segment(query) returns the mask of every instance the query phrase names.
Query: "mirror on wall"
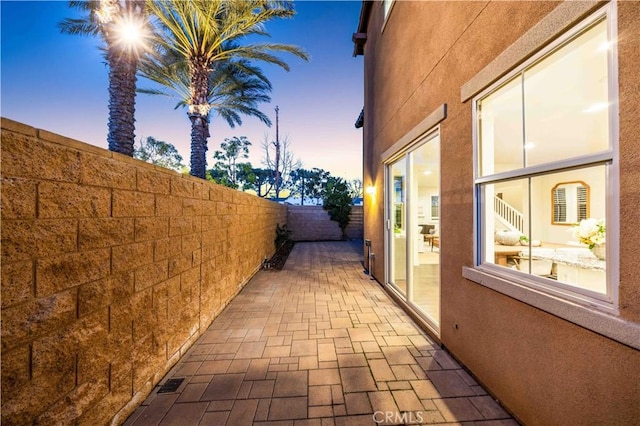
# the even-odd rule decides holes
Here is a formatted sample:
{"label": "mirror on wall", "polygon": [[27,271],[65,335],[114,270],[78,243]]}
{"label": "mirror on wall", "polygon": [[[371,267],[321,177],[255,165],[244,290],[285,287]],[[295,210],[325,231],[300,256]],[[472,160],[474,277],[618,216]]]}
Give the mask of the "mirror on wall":
{"label": "mirror on wall", "polygon": [[571,182],[563,182],[559,183],[552,188],[552,224],[557,225],[565,225],[569,226],[589,217],[589,186],[585,183],[581,181],[575,181]]}

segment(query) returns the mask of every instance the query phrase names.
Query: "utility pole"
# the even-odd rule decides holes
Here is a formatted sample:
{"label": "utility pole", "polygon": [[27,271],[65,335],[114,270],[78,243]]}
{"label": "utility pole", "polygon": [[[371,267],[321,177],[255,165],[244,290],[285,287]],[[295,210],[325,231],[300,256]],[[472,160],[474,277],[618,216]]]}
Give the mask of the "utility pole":
{"label": "utility pole", "polygon": [[280,153],[279,130],[279,107],[277,106],[275,107],[276,117],[276,139],[274,143],[276,153],[275,154],[275,184],[276,198],[279,198],[280,186]]}

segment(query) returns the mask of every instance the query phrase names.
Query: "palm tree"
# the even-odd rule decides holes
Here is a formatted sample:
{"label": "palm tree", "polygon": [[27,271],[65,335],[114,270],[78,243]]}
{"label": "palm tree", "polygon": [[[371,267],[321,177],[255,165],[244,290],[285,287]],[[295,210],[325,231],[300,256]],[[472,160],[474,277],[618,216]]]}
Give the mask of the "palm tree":
{"label": "palm tree", "polygon": [[[274,54],[287,52],[305,60],[309,57],[302,49],[289,45],[273,43],[266,43],[239,45],[239,38],[252,35],[263,36],[269,35],[264,28],[264,24],[272,19],[293,17],[294,13],[292,1],[262,0],[191,0],[187,1],[165,0],[152,0],[148,5],[162,36],[157,40],[163,56],[179,57],[187,64],[189,77],[188,115],[191,122],[191,174],[205,179],[206,161],[206,146],[209,135],[209,113],[212,107],[210,101],[212,74],[233,59],[257,60],[277,65],[288,71],[290,66]],[[229,118],[245,112],[228,103],[226,108],[219,108],[218,112],[224,110]]]}
{"label": "palm tree", "polygon": [[[244,59],[226,61],[212,71],[209,75],[207,102],[211,111],[223,118],[232,128],[242,124],[241,114],[256,117],[270,127],[271,122],[267,115],[262,112],[257,108],[259,103],[270,101],[271,84],[259,68],[254,66]],[[191,97],[189,71],[188,63],[171,52],[164,52],[163,56],[150,56],[141,61],[139,65],[139,72],[141,76],[156,83],[165,88],[137,88],[139,93],[166,96],[177,100],[176,109],[180,107],[188,107]]]}
{"label": "palm tree", "polygon": [[76,35],[87,35],[100,36],[104,43],[105,56],[109,69],[109,104],[108,133],[107,138],[109,150],[132,156],[134,151],[135,131],[134,119],[135,107],[136,70],[139,54],[136,46],[128,42],[131,30],[141,30],[145,24],[145,0],[103,0],[93,1],[70,1],[69,6],[84,11],[87,15],[76,19],[68,18],[59,23],[60,32]]}

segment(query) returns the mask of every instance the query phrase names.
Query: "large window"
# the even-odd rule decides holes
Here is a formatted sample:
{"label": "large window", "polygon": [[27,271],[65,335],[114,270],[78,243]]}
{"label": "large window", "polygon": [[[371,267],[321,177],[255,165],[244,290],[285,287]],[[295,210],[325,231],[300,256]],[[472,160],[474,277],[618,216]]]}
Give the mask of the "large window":
{"label": "large window", "polygon": [[615,83],[615,59],[612,50],[615,28],[610,21],[610,7],[605,7],[474,99],[476,131],[476,197],[478,204],[477,265],[523,284],[573,300],[607,308],[614,306],[614,286],[608,272],[615,251],[606,232],[607,225],[617,220],[609,203],[618,201],[610,171],[614,165],[616,105],[617,100],[611,88]]}

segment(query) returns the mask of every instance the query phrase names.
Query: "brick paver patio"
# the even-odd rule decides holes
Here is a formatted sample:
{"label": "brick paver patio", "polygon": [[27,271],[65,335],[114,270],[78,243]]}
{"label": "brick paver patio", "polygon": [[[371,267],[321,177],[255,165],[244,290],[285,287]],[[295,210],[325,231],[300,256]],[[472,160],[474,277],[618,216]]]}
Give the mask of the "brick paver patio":
{"label": "brick paver patio", "polygon": [[161,382],[171,379],[185,378],[176,392],[158,393],[159,386],[127,420],[126,425],[240,425],[261,424],[296,425],[361,425],[416,423],[456,423],[465,422],[512,425],[517,424],[448,354],[431,341],[387,295],[379,285],[362,272],[360,246],[345,242],[297,243],[283,271],[260,271],[248,284]]}

